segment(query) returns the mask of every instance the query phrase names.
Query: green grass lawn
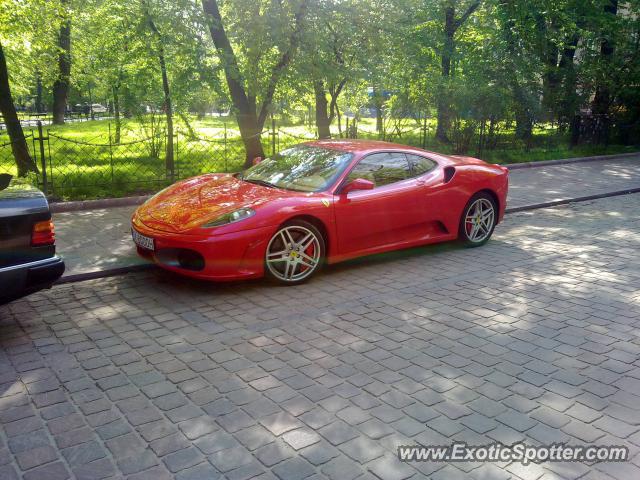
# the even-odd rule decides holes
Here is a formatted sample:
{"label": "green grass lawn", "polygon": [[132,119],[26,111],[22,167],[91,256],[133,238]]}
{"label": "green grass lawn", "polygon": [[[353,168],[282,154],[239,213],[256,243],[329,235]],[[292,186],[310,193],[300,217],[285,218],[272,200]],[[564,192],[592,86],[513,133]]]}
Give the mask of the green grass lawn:
{"label": "green grass lawn", "polygon": [[[49,142],[44,142],[46,165],[50,197],[62,200],[114,197],[153,192],[171,183],[165,164],[166,133],[160,116],[152,123],[153,115],[140,119],[123,119],[120,135],[120,143],[115,143],[115,122],[109,119],[72,123],[61,126],[43,127]],[[201,120],[190,116],[188,126],[181,118],[176,118],[174,146],[175,152],[174,180],[208,172],[231,172],[241,170],[244,161],[245,153],[234,118],[207,117]],[[475,142],[470,144],[467,154],[495,163],[512,163],[617,153],[635,151],[633,147],[611,145],[607,147],[585,145],[569,149],[566,135],[558,134],[554,128],[537,128],[530,149],[514,140],[513,132],[504,130],[497,136],[495,148],[479,151]],[[405,119],[395,126],[387,124],[385,140],[416,146],[423,146],[422,128],[415,120]],[[277,126],[275,148],[279,150],[315,137],[314,128],[303,125]],[[4,145],[9,139],[3,131],[0,135],[0,172],[16,173],[10,146]],[[434,138],[435,119],[427,123],[427,133],[424,145],[426,149],[442,153],[454,153],[454,145],[440,143]],[[375,130],[375,119],[362,119],[358,125],[358,138],[378,139],[382,137]],[[30,149],[41,171],[42,165],[39,144],[32,141],[31,134],[37,136],[37,129],[25,129]],[[267,130],[262,137],[265,153],[270,154],[273,148],[271,131]],[[334,137],[340,136],[335,124],[331,129]]]}

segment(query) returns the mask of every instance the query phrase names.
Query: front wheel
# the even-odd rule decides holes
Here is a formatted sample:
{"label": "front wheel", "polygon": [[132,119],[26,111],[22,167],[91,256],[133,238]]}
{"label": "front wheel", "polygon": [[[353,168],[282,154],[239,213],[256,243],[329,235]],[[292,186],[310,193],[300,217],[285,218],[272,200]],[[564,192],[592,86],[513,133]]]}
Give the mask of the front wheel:
{"label": "front wheel", "polygon": [[325,242],[323,236],[313,224],[300,220],[287,223],[280,227],[271,239],[267,247],[265,257],[265,271],[268,277],[282,284],[291,285],[302,283],[313,275],[321,267],[325,253]]}
{"label": "front wheel", "polygon": [[497,206],[493,198],[487,193],[481,192],[476,194],[470,199],[465,208],[460,222],[459,233],[459,239],[465,246],[474,247],[483,245],[488,241],[492,234],[496,224],[497,218]]}

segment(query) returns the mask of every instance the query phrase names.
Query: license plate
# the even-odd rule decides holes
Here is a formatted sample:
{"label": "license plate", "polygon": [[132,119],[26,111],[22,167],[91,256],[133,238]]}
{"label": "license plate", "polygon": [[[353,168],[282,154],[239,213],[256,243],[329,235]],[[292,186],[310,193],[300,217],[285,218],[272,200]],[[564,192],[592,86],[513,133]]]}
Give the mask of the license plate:
{"label": "license plate", "polygon": [[134,229],[131,230],[133,240],[137,245],[141,247],[152,251],[155,249],[154,244],[154,239],[150,237],[145,236],[141,234]]}

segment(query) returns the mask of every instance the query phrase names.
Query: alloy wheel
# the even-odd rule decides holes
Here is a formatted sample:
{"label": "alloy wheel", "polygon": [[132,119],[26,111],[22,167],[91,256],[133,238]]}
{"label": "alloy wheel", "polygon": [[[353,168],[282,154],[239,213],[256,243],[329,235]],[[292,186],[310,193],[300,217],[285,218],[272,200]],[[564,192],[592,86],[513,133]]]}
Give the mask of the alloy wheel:
{"label": "alloy wheel", "polygon": [[495,209],[493,204],[486,198],[479,198],[468,207],[465,219],[465,233],[469,241],[475,243],[480,243],[487,239],[491,234],[495,219]]}
{"label": "alloy wheel", "polygon": [[321,250],[320,241],[315,233],[302,225],[289,225],[282,228],[273,236],[267,247],[266,258],[266,265],[270,273],[277,279],[283,282],[292,283],[299,282],[311,275],[317,268],[321,260]]}

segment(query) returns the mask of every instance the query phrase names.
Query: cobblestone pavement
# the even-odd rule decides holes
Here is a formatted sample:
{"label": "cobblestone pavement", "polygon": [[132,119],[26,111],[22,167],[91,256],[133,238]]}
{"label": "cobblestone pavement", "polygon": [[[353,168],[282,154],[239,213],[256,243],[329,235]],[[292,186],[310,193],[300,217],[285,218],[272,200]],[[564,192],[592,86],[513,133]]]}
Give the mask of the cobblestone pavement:
{"label": "cobblestone pavement", "polygon": [[[64,256],[67,267],[66,275],[82,273],[147,263],[136,255],[130,237],[130,217],[135,207],[119,207],[114,209],[63,213],[55,215],[59,253]],[[607,160],[527,169],[515,170],[510,173],[510,189],[508,201],[509,207],[514,207],[608,192],[629,188],[640,187],[640,156],[622,160]]]}
{"label": "cobblestone pavement", "polygon": [[[75,478],[188,479],[421,479],[640,479],[640,202],[638,194],[510,215],[489,244],[477,250],[447,245],[429,247],[337,265],[300,288],[273,287],[261,281],[225,286],[195,282],[157,271],[58,286],[0,308],[0,478],[51,479]],[[461,463],[400,463],[394,455],[399,444],[448,444],[455,439],[475,444],[524,440],[533,444],[559,442],[627,445],[631,451],[631,462],[598,464],[564,463],[534,465]]]}

